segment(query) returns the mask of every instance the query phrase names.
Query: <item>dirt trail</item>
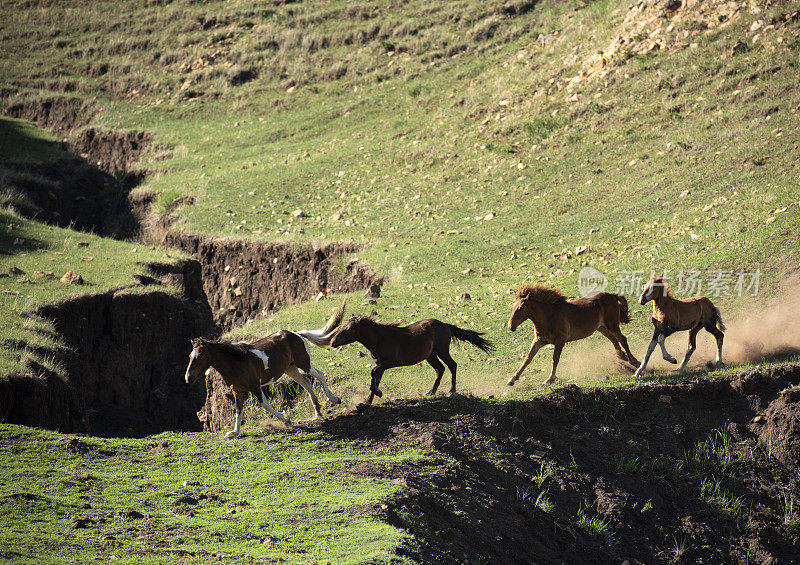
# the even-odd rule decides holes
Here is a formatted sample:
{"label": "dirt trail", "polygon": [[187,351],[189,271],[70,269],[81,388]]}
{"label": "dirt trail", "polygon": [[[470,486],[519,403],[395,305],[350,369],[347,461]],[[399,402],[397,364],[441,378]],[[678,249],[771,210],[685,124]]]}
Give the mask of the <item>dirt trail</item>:
{"label": "dirt trail", "polygon": [[[423,562],[584,563],[646,563],[679,561],[789,563],[797,558],[800,528],[784,524],[786,500],[800,501],[797,473],[800,364],[710,380],[586,391],[570,385],[538,400],[501,402],[461,396],[384,403],[325,422],[321,428],[330,439],[357,439],[382,446],[414,446],[429,453],[429,460],[390,469],[360,462],[347,472],[363,475],[390,477],[407,487],[407,492],[386,505],[365,509],[414,534],[417,540],[402,551]],[[579,514],[605,522],[606,534],[579,523]]]}

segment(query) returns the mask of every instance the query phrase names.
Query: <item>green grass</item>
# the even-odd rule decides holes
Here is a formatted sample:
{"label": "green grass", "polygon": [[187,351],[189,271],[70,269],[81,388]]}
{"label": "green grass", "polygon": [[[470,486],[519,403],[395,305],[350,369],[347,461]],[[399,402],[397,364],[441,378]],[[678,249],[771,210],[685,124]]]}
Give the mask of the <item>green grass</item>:
{"label": "green grass", "polygon": [[609,520],[598,515],[594,514],[590,514],[587,508],[581,507],[578,512],[576,518],[576,523],[578,527],[582,529],[608,546],[613,546],[616,542],[615,534],[611,528],[611,524]]}
{"label": "green grass", "polygon": [[[100,110],[91,126],[152,130],[159,146],[136,165],[153,169],[142,188],[158,192],[156,207],[164,211],[180,196],[194,196],[195,204],[178,206],[176,227],[211,235],[311,243],[350,240],[365,244],[357,255],[388,280],[376,305],[354,295],[349,310],[403,323],[428,316],[487,332],[498,348],[491,358],[468,346],[454,345],[459,391],[485,396],[527,398],[551,389],[539,385],[550,366],[551,349],[541,351],[513,390],[504,385],[530,347],[532,325],[506,332],[511,289],[530,279],[576,294],[579,269],[589,265],[606,272],[613,291],[626,273],[695,271],[762,271],[760,296],[715,296],[726,320],[758,312],[796,265],[800,128],[796,24],[781,19],[799,6],[792,0],[695,37],[696,48],[619,55],[619,65],[605,80],[568,81],[616,34],[629,8],[623,0],[539,2],[529,12],[513,15],[504,1],[462,0],[442,7],[419,1],[393,2],[213,3],[109,0],[102,10],[81,2],[59,2],[46,7],[7,7],[0,37],[0,77],[23,98],[62,94],[93,100]],[[290,452],[326,493],[344,494],[347,509],[394,493],[384,482],[330,476],[329,468],[360,455],[357,447],[315,452],[320,438],[302,433],[223,444],[214,436],[164,436],[176,455],[148,451],[148,441],[80,439],[95,447],[88,455],[68,454],[60,443],[64,436],[3,426],[3,490],[31,481],[49,502],[2,503],[10,524],[27,553],[65,543],[58,558],[82,560],[97,554],[155,561],[171,558],[152,540],[191,552],[201,547],[226,555],[249,554],[303,561],[344,560],[347,543],[359,548],[358,560],[384,560],[403,534],[315,497],[301,480],[282,476],[270,460],[285,462]],[[45,352],[39,362],[53,365],[46,352],[60,346],[51,326],[24,317],[26,312],[75,292],[95,292],[130,284],[137,262],[175,257],[176,253],[46,226],[2,211],[0,274],[19,267],[25,274],[0,279],[0,373],[24,371],[31,348]],[[558,372],[561,382],[589,387],[678,380],[658,358],[655,373],[637,381],[607,358],[611,345],[599,334],[565,348]],[[709,470],[734,467],[743,455],[721,437],[711,438],[674,466],[657,460],[636,463],[658,480],[686,478],[712,498],[728,497],[724,477]],[[55,138],[23,122],[0,121],[0,203],[13,206],[21,196],[6,190],[11,163],[52,161],[65,157]],[[364,397],[372,363],[354,345],[337,351],[313,350],[314,363],[336,378],[333,389],[351,403]],[[235,330],[231,337],[320,326],[342,297],[333,296],[284,310]],[[216,476],[223,502],[202,503],[193,519],[167,511],[186,475]],[[427,365],[389,370],[382,384],[386,397],[416,397],[430,388],[434,372]],[[628,293],[633,322],[624,328],[634,353],[640,356],[651,336],[650,313]],[[153,534],[112,516],[120,506],[139,506],[156,517]],[[613,422],[621,406],[611,399],[590,397],[579,412]],[[80,496],[94,497],[85,512],[106,520],[68,536],[70,518],[84,503]],[[607,541],[613,538],[603,520],[581,508],[579,524]],[[78,289],[32,273],[52,271],[57,278],[72,268],[89,283]],[[777,26],[754,44],[747,31],[756,17]],[[247,492],[248,483],[291,487],[285,500],[268,490]],[[245,498],[254,506],[220,522],[230,502]],[[543,467],[535,506],[542,508],[548,469]],[[675,356],[685,348],[685,337],[667,343]],[[266,535],[287,539],[274,548],[260,542]],[[749,49],[732,57],[733,46],[744,37]],[[738,368],[695,373],[709,379]],[[634,472],[631,459],[620,461],[620,472]],[[553,43],[541,45],[536,38],[555,32]],[[345,521],[357,525],[338,542]],[[705,333],[698,335],[701,348],[712,342]],[[117,536],[105,548],[99,535]],[[294,517],[311,518],[308,531]],[[90,473],[92,482],[71,481]],[[120,454],[100,457],[100,448]]]}
{"label": "green grass", "polygon": [[[313,242],[349,239],[368,245],[357,254],[390,280],[377,304],[353,303],[353,310],[404,323],[429,315],[489,332],[500,347],[491,360],[471,349],[456,352],[462,389],[481,394],[508,394],[503,384],[527,350],[532,334],[529,324],[513,335],[504,330],[511,288],[528,279],[558,286],[575,295],[578,270],[587,263],[609,273],[613,289],[623,272],[653,270],[761,270],[764,294],[773,292],[790,265],[780,250],[795,247],[797,162],[786,153],[799,139],[793,53],[785,42],[769,49],[761,43],[739,57],[724,58],[749,19],[700,37],[699,48],[630,59],[608,81],[583,81],[577,102],[548,82],[566,80],[580,69],[578,63],[563,63],[575,45],[586,57],[621,20],[626,4],[612,1],[583,6],[581,18],[571,18],[578,3],[544,3],[523,16],[501,17],[502,5],[466,1],[442,11],[415,1],[391,12],[388,3],[359,8],[343,3],[269,7],[253,11],[238,3],[228,8],[178,2],[159,12],[133,2],[100,23],[80,5],[55,8],[34,22],[32,14],[15,13],[11,23],[33,31],[39,51],[6,37],[9,53],[20,53],[2,64],[9,78],[21,77],[35,60],[51,69],[65,42],[76,50],[63,71],[84,90],[106,89],[98,125],[152,130],[160,143],[172,146],[172,158],[144,164],[159,169],[144,186],[160,193],[163,207],[183,193],[197,197],[196,204],[178,208],[179,227],[210,234]],[[558,375],[579,385],[596,372],[616,384],[626,375],[599,354],[587,362],[581,352],[611,349],[603,337],[566,347]],[[252,334],[315,323],[328,305],[309,304],[287,310],[240,330]],[[388,395],[415,395],[431,386],[428,367],[392,370],[386,377]],[[649,337],[649,312],[630,301],[634,322],[626,329],[635,353],[643,350]],[[330,355],[349,382],[363,382],[367,363],[353,359],[353,347]],[[536,392],[551,360],[544,349],[515,389]],[[724,295],[717,300],[727,317],[755,308],[760,299]],[[228,64],[257,70],[258,78],[237,87],[227,83]],[[543,48],[532,47],[538,34],[559,28],[559,40]],[[110,65],[109,73],[95,77],[79,69],[102,61]],[[347,64],[347,74],[333,81],[322,76],[335,64]],[[463,43],[467,31],[467,51],[439,58],[433,54]],[[116,28],[115,21],[129,17],[138,24],[138,34]],[[684,76],[681,87],[655,88],[663,77]],[[208,62],[195,71],[181,72],[181,66],[207,55]],[[115,95],[126,81],[148,86]],[[93,52],[87,47],[99,33],[108,39]],[[348,36],[371,37],[357,50]],[[205,93],[191,101],[183,94],[200,89]],[[309,217],[288,215],[300,207]],[[57,39],[47,36],[58,21]],[[471,301],[456,300],[466,291]],[[680,103],[684,112],[669,112]]]}
{"label": "green grass", "polygon": [[[216,557],[242,559],[245,555],[257,559],[281,559],[291,563],[324,562],[347,563],[382,562],[407,534],[361,511],[363,505],[394,495],[400,487],[389,480],[354,476],[346,470],[355,463],[372,462],[390,466],[418,459],[418,452],[365,450],[356,442],[330,442],[314,431],[294,430],[291,434],[267,435],[249,433],[235,441],[224,441],[219,434],[163,434],[142,440],[102,439],[66,435],[4,424],[0,428],[0,459],[15,462],[0,469],[0,557],[18,562],[73,562],[93,559],[156,563],[171,559],[207,561]],[[90,519],[86,528],[71,529],[76,516]],[[191,495],[195,502],[175,503],[182,495]],[[126,511],[136,511],[145,517],[130,518]]]}

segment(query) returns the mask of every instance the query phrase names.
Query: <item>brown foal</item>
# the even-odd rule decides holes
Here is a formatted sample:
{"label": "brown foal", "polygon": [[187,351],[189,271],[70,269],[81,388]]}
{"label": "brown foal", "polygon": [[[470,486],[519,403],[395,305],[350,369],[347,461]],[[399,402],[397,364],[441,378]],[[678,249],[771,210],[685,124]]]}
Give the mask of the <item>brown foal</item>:
{"label": "brown foal", "polygon": [[701,296],[681,300],[674,298],[664,278],[654,273],[643,289],[639,302],[644,306],[648,301],[653,300],[653,309],[652,320],[655,330],[642,363],[633,376],[638,377],[645,369],[656,344],[660,345],[663,358],[674,365],[678,361],[666,351],[665,340],[672,333],[689,330],[689,344],[684,357],[677,371],[682,373],[696,348],[696,334],[704,328],[715,337],[717,344],[716,367],[722,366],[722,349],[725,327],[719,310],[707,297]]}
{"label": "brown foal", "polygon": [[553,344],[554,348],[551,373],[542,384],[549,384],[555,381],[555,373],[563,347],[568,342],[583,339],[598,331],[611,341],[619,358],[637,367],[639,363],[630,351],[626,338],[620,330],[620,323],[626,323],[630,321],[627,302],[624,296],[612,293],[596,292],[570,302],[561,292],[556,289],[525,283],[513,292],[516,300],[512,306],[512,312],[508,324],[509,330],[513,331],[528,318],[534,323],[535,335],[530,350],[521,366],[507,384],[512,387],[535,355],[544,345]]}
{"label": "brown foal", "polygon": [[436,378],[428,395],[436,394],[445,369],[443,362],[449,369],[452,376],[450,394],[456,391],[456,374],[457,364],[450,355],[449,348],[452,339],[465,341],[488,353],[495,348],[491,342],[482,337],[482,333],[457,327],[434,319],[425,319],[400,328],[395,324],[381,324],[370,317],[362,316],[352,316],[333,337],[330,347],[337,347],[358,341],[369,350],[376,364],[371,373],[371,392],[366,404],[371,404],[375,396],[381,397],[380,382],[385,371],[393,367],[408,366],[427,361],[436,372]]}

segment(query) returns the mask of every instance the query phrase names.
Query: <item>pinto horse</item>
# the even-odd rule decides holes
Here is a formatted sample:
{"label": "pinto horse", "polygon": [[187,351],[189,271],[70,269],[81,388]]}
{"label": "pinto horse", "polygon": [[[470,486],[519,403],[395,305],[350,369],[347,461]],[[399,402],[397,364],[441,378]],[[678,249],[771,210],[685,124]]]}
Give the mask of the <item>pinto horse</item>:
{"label": "pinto horse", "polygon": [[326,395],[333,404],[338,404],[341,400],[329,390],[324,373],[311,364],[309,342],[321,347],[329,344],[332,336],[343,318],[345,304],[343,303],[323,328],[315,331],[302,331],[294,332],[282,330],[250,344],[236,344],[199,338],[191,339],[192,347],[185,376],[187,383],[212,367],[218,371],[226,385],[232,388],[236,407],[235,427],[224,435],[228,439],[239,436],[242,420],[243,406],[250,392],[261,401],[263,407],[287,425],[291,423],[289,419],[270,405],[262,388],[286,374],[306,390],[314,406],[316,418],[321,418],[320,405],[309,379],[299,371],[312,375],[321,384]]}
{"label": "pinto horse", "polygon": [[667,352],[664,340],[674,332],[689,330],[689,341],[686,353],[677,371],[682,373],[696,348],[696,334],[704,328],[715,337],[717,344],[716,367],[722,367],[722,348],[725,328],[719,309],[706,297],[700,296],[682,300],[674,298],[664,278],[654,273],[643,288],[639,301],[643,306],[652,299],[653,303],[652,320],[655,330],[642,363],[633,376],[638,377],[645,369],[656,344],[661,347],[663,359],[676,365],[677,360]]}
{"label": "pinto horse", "polygon": [[636,367],[639,363],[630,351],[626,338],[620,329],[620,323],[628,323],[630,320],[627,301],[623,295],[603,292],[595,292],[578,299],[570,301],[557,289],[526,283],[514,291],[516,300],[512,306],[512,312],[508,324],[509,330],[513,332],[525,320],[529,319],[534,323],[535,335],[530,350],[521,366],[507,384],[513,386],[537,352],[545,345],[554,344],[552,367],[549,377],[541,384],[549,384],[555,381],[555,373],[563,347],[568,342],[583,339],[598,331],[611,341],[619,358]]}
{"label": "pinto horse", "polygon": [[331,347],[338,347],[358,341],[369,350],[376,364],[371,373],[370,395],[366,404],[371,404],[375,396],[382,397],[382,392],[379,387],[382,376],[386,370],[394,367],[411,366],[426,360],[436,372],[436,378],[428,395],[432,395],[436,393],[445,370],[443,363],[447,365],[452,376],[450,394],[455,393],[457,365],[449,353],[451,340],[465,341],[488,353],[495,348],[490,341],[482,337],[482,333],[457,327],[434,319],[424,319],[403,327],[393,324],[382,324],[367,316],[354,316],[342,325],[331,341]]}

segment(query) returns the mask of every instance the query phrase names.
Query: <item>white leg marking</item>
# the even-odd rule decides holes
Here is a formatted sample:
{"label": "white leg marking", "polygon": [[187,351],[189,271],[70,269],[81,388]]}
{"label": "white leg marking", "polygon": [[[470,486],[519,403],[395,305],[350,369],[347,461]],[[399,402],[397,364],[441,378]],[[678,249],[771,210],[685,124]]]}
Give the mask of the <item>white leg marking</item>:
{"label": "white leg marking", "polygon": [[306,390],[310,397],[314,406],[316,418],[322,418],[319,402],[308,379],[295,367],[291,367],[286,369],[286,375],[299,384]]}
{"label": "white leg marking", "polygon": [[321,384],[326,395],[333,404],[338,404],[342,401],[329,389],[326,378],[323,372],[314,367],[310,360],[311,356],[310,349],[310,344],[307,339],[302,336],[295,334],[302,339],[306,350],[309,356],[310,374]]}
{"label": "white leg marking", "polygon": [[270,412],[275,416],[281,421],[286,424],[291,424],[290,420],[284,414],[277,411],[269,404],[263,390],[261,392],[261,398],[262,406]]}
{"label": "white leg marking", "polygon": [[665,345],[665,334],[660,334],[658,338],[658,343],[661,349],[663,359],[671,363],[676,364],[677,360],[671,355],[667,351]]}
{"label": "white leg marking", "polygon": [[656,340],[652,340],[649,345],[644,358],[641,364],[634,374],[634,378],[638,378],[645,369],[649,361],[649,359],[656,346],[657,342]]}
{"label": "white leg marking", "polygon": [[237,411],[235,418],[235,424],[234,429],[229,431],[225,435],[225,439],[229,439],[237,437],[240,433],[241,423],[241,411]]}
{"label": "white leg marking", "polygon": [[677,370],[678,372],[682,372],[685,368],[687,364],[695,349],[695,348],[690,345],[689,346],[681,363]]}
{"label": "white leg marking", "polygon": [[719,367],[722,365],[722,348],[723,342],[721,339],[717,339],[717,347],[716,366]]}
{"label": "white leg marking", "polygon": [[321,384],[326,395],[330,401],[334,404],[338,404],[342,401],[329,389],[326,378],[323,372],[312,365],[310,365],[310,374]]}
{"label": "white leg marking", "polygon": [[262,360],[264,367],[265,370],[268,370],[268,356],[263,352],[259,350],[255,349],[250,349],[248,350]]}

